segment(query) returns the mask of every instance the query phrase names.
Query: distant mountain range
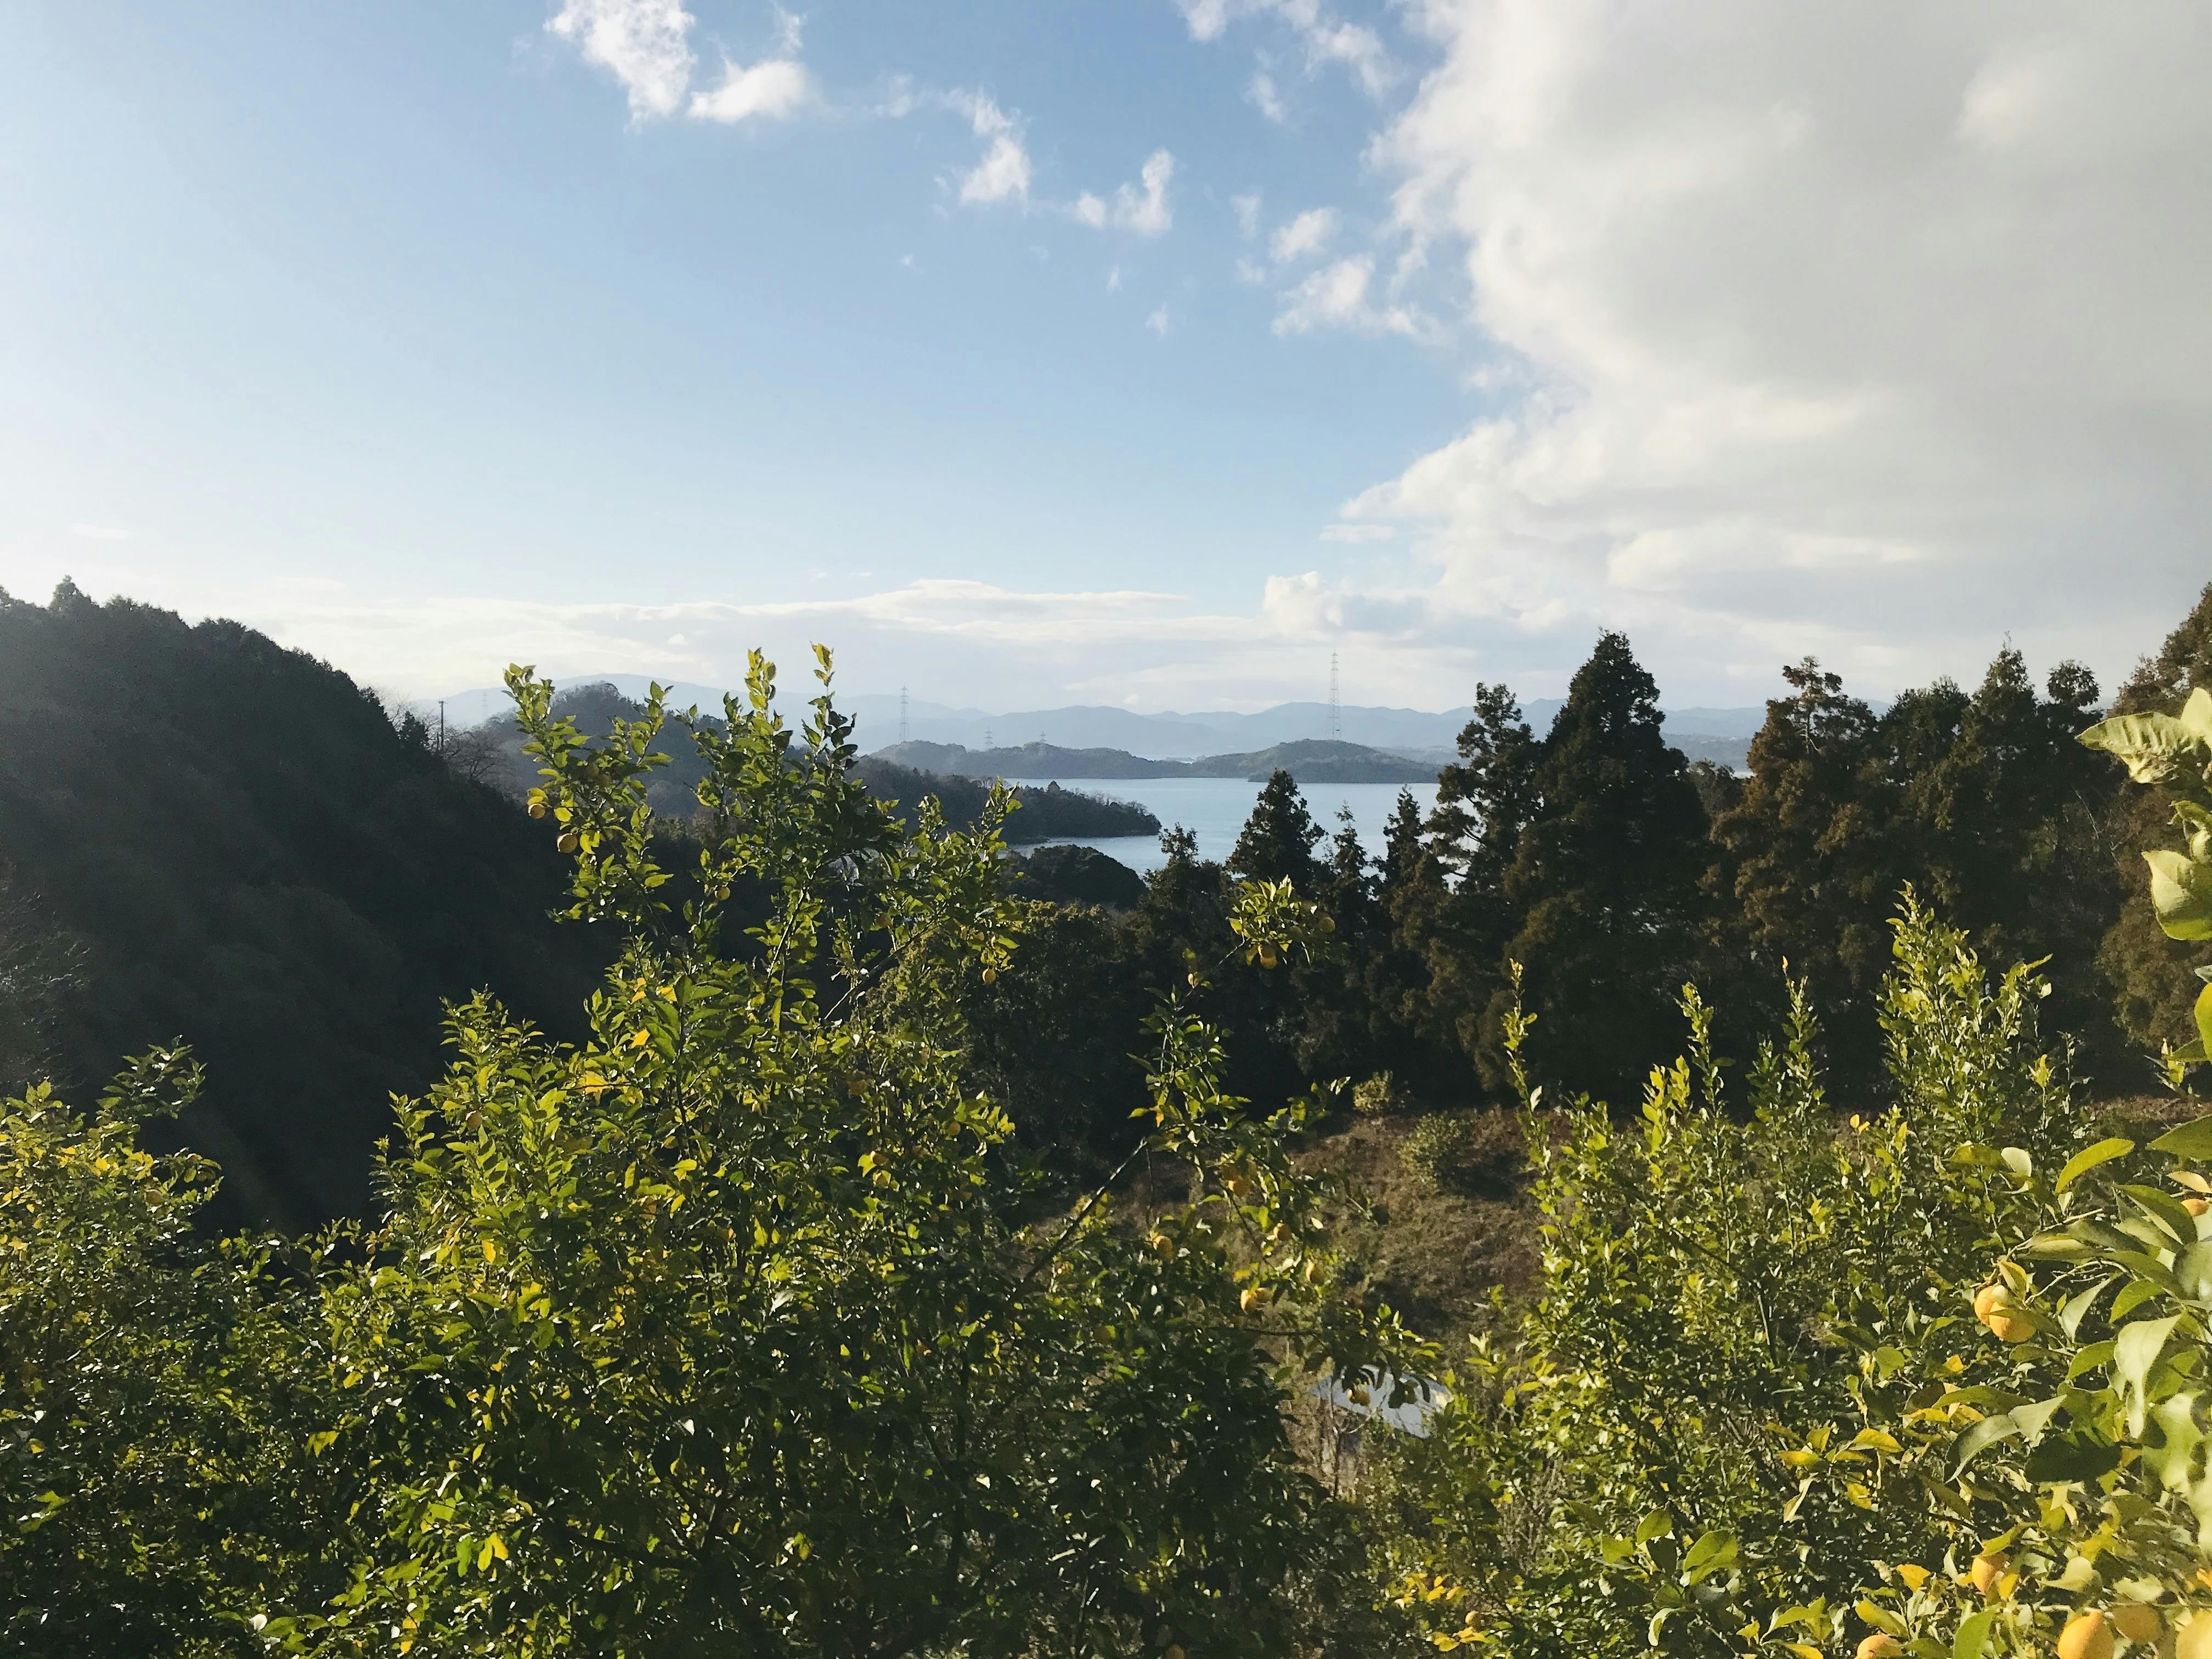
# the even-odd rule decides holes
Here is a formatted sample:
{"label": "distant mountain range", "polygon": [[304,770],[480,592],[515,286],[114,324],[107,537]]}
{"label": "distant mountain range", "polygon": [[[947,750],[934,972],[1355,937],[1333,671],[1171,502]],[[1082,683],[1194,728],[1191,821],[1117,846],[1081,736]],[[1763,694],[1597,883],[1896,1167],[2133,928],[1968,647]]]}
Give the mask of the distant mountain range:
{"label": "distant mountain range", "polygon": [[[1249,756],[1287,743],[1331,739],[1329,705],[1312,702],[1285,703],[1250,714],[1229,712],[1140,714],[1118,707],[1087,705],[1000,714],[909,699],[902,733],[900,699],[895,696],[858,695],[841,699],[841,705],[858,719],[860,746],[870,752],[892,748],[903,739],[988,752],[1039,744],[1069,750],[1113,750],[1153,760]],[[1345,706],[1337,712],[1335,738],[1346,744],[1410,756],[1433,768],[1453,757],[1456,737],[1470,715],[1466,708],[1434,712],[1382,707]],[[1766,718],[1765,705],[1739,708],[1686,707],[1667,713],[1667,736],[1686,754],[1741,769],[1747,744]],[[459,692],[443,699],[448,721],[466,727],[506,710],[509,702],[502,689]],[[717,688],[678,681],[669,687],[673,705],[718,708],[724,693]],[[635,673],[564,677],[561,687],[604,682],[641,699],[650,681]],[[1523,706],[1528,720],[1540,734],[1561,706],[1559,699],[1534,699]]]}
{"label": "distant mountain range", "polygon": [[1279,768],[1289,771],[1304,785],[1337,783],[1427,783],[1435,781],[1437,765],[1395,752],[1341,741],[1302,740],[1275,744],[1261,750],[1181,760],[1146,757],[1113,748],[1073,749],[1038,743],[977,751],[961,745],[910,740],[878,751],[870,757],[949,777],[1022,779],[1099,779],[1200,776],[1264,781]]}

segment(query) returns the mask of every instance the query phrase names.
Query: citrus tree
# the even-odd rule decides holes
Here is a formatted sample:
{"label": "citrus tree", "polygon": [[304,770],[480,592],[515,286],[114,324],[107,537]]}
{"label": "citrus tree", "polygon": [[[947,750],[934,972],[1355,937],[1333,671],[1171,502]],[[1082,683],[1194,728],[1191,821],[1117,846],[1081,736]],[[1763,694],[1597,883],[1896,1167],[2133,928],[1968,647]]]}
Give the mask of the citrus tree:
{"label": "citrus tree", "polygon": [[[1932,1374],[1927,1340],[1892,1354],[1863,1337],[1860,1363],[1884,1385],[1862,1396],[1865,1433],[1891,1441],[1890,1478],[1927,1492],[1938,1535],[1918,1549],[1898,1548],[1869,1566],[1867,1595],[1857,1604],[1862,1659],[1911,1651],[1930,1659],[2057,1651],[2062,1659],[2111,1659],[2118,1648],[2205,1659],[2212,1645],[2212,1117],[2201,1117],[2139,1149],[2120,1136],[2081,1149],[2055,1170],[2014,1149],[2003,1153],[2017,1195],[2034,1204],[2032,1224],[1948,1311],[1950,1328],[1978,1338],[1982,1352],[1970,1375]],[[2105,720],[2081,738],[2124,761],[2134,781],[2169,789],[2185,847],[2148,851],[2151,902],[2162,928],[2178,940],[2212,939],[2212,696],[2197,690],[2175,716],[2142,713]],[[2165,1057],[2178,1086],[2212,1037],[2212,987],[2197,1001],[2197,1033]]]}
{"label": "citrus tree", "polygon": [[[1848,1609],[1877,1576],[1871,1562],[1919,1560],[1945,1539],[1945,1512],[1916,1472],[1899,1473],[1900,1434],[1874,1422],[1873,1401],[1993,1378],[2012,1356],[1963,1314],[1993,1252],[2033,1227],[2039,1196],[2018,1172],[2063,1164],[2079,1133],[2062,1061],[2042,1048],[2033,1016],[2044,987],[2024,968],[1993,978],[1953,933],[1907,899],[1881,1003],[1891,1096],[1886,1105],[1840,1113],[1826,1097],[1814,1060],[1817,1032],[1801,992],[1790,1024],[1732,1092],[1710,1042],[1711,1011],[1688,994],[1689,1054],[1651,1073],[1638,1111],[1624,1119],[1583,1098],[1531,1125],[1543,1237],[1541,1289],[1502,1341],[1480,1342],[1448,1378],[1457,1392],[1425,1439],[1393,1449],[1373,1499],[1397,1596],[1425,1620],[1436,1647],[1492,1646],[1515,1654],[1792,1652],[1813,1659],[1849,1633]],[[1519,1068],[1528,1017],[1515,1012],[1504,1043],[1533,1117],[1542,1100]]]}
{"label": "citrus tree", "polygon": [[306,1480],[301,1447],[327,1414],[312,1291],[268,1244],[199,1234],[193,1217],[214,1190],[214,1168],[193,1156],[154,1157],[137,1144],[143,1125],[189,1107],[198,1086],[198,1069],[180,1049],[135,1060],[94,1114],[72,1112],[44,1083],[0,1105],[0,1653],[79,1656],[246,1653],[260,1649],[249,1621],[269,1601],[337,1589],[315,1547],[343,1525],[343,1508],[330,1482]]}
{"label": "citrus tree", "polygon": [[[1190,1199],[1146,1229],[1121,1223],[1107,1182],[1070,1213],[1025,1224],[992,1156],[1012,1126],[963,1074],[957,978],[1019,971],[1022,909],[1005,898],[995,805],[970,832],[950,833],[926,802],[908,830],[851,776],[851,723],[831,706],[826,654],[810,720],[795,732],[775,714],[772,670],[759,659],[720,723],[688,722],[703,762],[690,900],[672,905],[646,798],[663,704],[594,745],[550,712],[550,686],[518,670],[509,680],[545,781],[532,804],[575,860],[573,913],[623,926],[629,939],[577,1048],[553,1045],[482,999],[453,1014],[456,1066],[424,1102],[404,1106],[385,1173],[390,1213],[322,1292],[340,1408],[319,1440],[362,1491],[350,1585],[331,1607],[270,1608],[270,1631],[313,1652],[769,1654],[1283,1653],[1312,1639],[1343,1549],[1328,1500],[1287,1449],[1277,1365],[1391,1365],[1395,1322],[1325,1294],[1332,1264],[1320,1217],[1334,1194],[1288,1157],[1309,1104],[1263,1113],[1223,1095],[1199,975],[1153,1023],[1149,1152],[1188,1170]],[[1263,963],[1307,948],[1316,923],[1286,884],[1247,884],[1236,895],[1241,948]],[[755,896],[750,924],[728,927],[732,892]]]}

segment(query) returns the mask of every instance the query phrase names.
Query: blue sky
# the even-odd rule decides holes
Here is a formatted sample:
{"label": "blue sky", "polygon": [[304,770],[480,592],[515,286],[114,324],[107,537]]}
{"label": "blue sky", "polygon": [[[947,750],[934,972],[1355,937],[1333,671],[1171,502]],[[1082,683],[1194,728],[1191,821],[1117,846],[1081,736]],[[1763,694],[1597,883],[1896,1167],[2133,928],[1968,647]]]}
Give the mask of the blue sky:
{"label": "blue sky", "polygon": [[1626,626],[1679,702],[1755,702],[1782,661],[1815,650],[1871,691],[1980,665],[2003,638],[2112,671],[2152,642],[2206,577],[2208,414],[2206,39],[2176,9],[2102,29],[2087,8],[1993,7],[1836,26],[1759,8],[1150,0],[913,6],[824,0],[798,15],[743,0],[502,0],[296,8],[30,1],[0,70],[0,586],[36,597],[56,579],[247,620],[410,696],[487,683],[506,660],[726,681],[750,645],[836,644],[851,686],[969,705],[1249,706],[1321,693],[1335,651],[1349,701],[1450,707],[1485,678],[1553,694],[1601,625]]}

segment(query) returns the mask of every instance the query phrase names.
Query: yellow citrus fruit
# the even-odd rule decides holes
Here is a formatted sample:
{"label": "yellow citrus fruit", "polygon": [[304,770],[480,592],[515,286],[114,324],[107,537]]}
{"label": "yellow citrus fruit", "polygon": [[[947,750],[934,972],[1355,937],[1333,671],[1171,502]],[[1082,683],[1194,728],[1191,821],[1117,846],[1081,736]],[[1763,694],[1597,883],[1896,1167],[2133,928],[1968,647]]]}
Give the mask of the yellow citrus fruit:
{"label": "yellow citrus fruit", "polygon": [[1896,1638],[1885,1632],[1875,1632],[1864,1638],[1856,1648],[1855,1659],[1894,1659],[1903,1650]]}
{"label": "yellow citrus fruit", "polygon": [[562,832],[556,839],[556,850],[563,854],[573,853],[580,843],[579,833],[572,830]]}
{"label": "yellow citrus fruit", "polygon": [[1968,1577],[1972,1587],[1985,1598],[1995,1599],[1999,1582],[2008,1567],[2008,1559],[2003,1553],[1978,1554],[1972,1563]]}
{"label": "yellow citrus fruit", "polygon": [[981,976],[983,983],[988,984],[994,983],[998,976],[998,970],[994,967],[987,967],[982,969]]}
{"label": "yellow citrus fruit", "polygon": [[1272,1299],[1272,1291],[1264,1286],[1254,1285],[1246,1289],[1240,1296],[1240,1307],[1246,1311],[1266,1307]]}
{"label": "yellow citrus fruit", "polygon": [[2094,1609],[2077,1613],[2064,1626],[2057,1643],[2057,1659],[2112,1659],[2115,1644],[2112,1631],[2104,1613]]}
{"label": "yellow citrus fruit", "polygon": [[2176,1659],[2212,1659],[2212,1610],[2197,1612],[2180,1630],[2176,1644]]}
{"label": "yellow citrus fruit", "polygon": [[2000,1282],[1982,1286],[1974,1297],[1974,1308],[1978,1319],[2002,1342],[2017,1343],[2028,1340],[2035,1333],[2033,1320],[2018,1311],[2018,1305],[2009,1287]]}
{"label": "yellow citrus fruit", "polygon": [[542,799],[531,801],[528,809],[529,816],[535,819],[541,819],[547,815],[547,804]]}
{"label": "yellow citrus fruit", "polygon": [[2161,1632],[2163,1622],[2158,1608],[2148,1603],[2140,1601],[2124,1601],[2108,1610],[2109,1621],[2120,1635],[2133,1643],[2154,1643]]}
{"label": "yellow citrus fruit", "polygon": [[2181,1200],[2184,1207],[2193,1216],[2203,1214],[2209,1206],[2212,1206],[2212,1201],[2202,1197],[2189,1197]]}

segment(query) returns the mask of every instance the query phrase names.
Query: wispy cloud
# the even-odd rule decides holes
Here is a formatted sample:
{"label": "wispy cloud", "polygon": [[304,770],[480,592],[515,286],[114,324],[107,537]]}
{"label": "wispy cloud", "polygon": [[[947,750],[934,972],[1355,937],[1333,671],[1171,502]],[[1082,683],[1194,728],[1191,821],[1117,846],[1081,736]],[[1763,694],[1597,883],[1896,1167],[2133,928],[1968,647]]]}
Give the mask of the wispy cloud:
{"label": "wispy cloud", "polygon": [[586,61],[611,71],[624,87],[634,121],[673,114],[683,105],[695,62],[689,35],[695,20],[678,0],[567,0],[545,26],[550,32],[574,44]]}
{"label": "wispy cloud", "polygon": [[1269,245],[1272,256],[1278,264],[1287,264],[1322,251],[1333,238],[1338,227],[1337,215],[1333,208],[1318,208],[1301,213],[1275,232]]}
{"label": "wispy cloud", "polygon": [[688,110],[692,118],[732,125],[756,117],[772,119],[788,117],[805,106],[815,95],[811,76],[804,66],[793,58],[775,58],[744,65],[725,59],[723,81],[717,88],[694,94]]}
{"label": "wispy cloud", "polygon": [[633,122],[669,117],[682,112],[696,119],[732,125],[755,118],[779,119],[793,114],[816,96],[811,78],[799,57],[803,19],[777,8],[775,44],[769,54],[749,64],[724,57],[720,83],[694,93],[690,88],[697,60],[690,40],[696,20],[679,0],[566,0],[545,25],[549,32],[574,44],[586,62],[611,72],[625,90]]}
{"label": "wispy cloud", "polygon": [[1146,326],[1157,336],[1164,337],[1170,331],[1170,319],[1168,307],[1163,304],[1148,315],[1146,320]]}
{"label": "wispy cloud", "polygon": [[[1289,30],[1303,49],[1309,75],[1332,65],[1343,67],[1368,95],[1378,98],[1402,78],[1402,73],[1373,30],[1335,17],[1317,0],[1176,0],[1193,39],[1204,42],[1220,39],[1232,23],[1245,18],[1273,18]],[[1284,119],[1279,96],[1264,62],[1247,94],[1271,120]]]}
{"label": "wispy cloud", "polygon": [[1288,111],[1272,74],[1264,68],[1255,69],[1247,86],[1246,97],[1266,118],[1279,125],[1287,123]]}
{"label": "wispy cloud", "polygon": [[1395,303],[1376,304],[1370,296],[1375,269],[1374,258],[1364,254],[1341,259],[1314,272],[1285,294],[1273,327],[1278,337],[1334,330],[1417,337],[1429,331],[1428,321],[1416,308]]}
{"label": "wispy cloud", "polygon": [[1147,158],[1140,171],[1140,183],[1120,185],[1112,203],[1088,191],[1079,196],[1070,210],[1079,222],[1096,228],[1112,227],[1128,229],[1140,235],[1158,236],[1172,227],[1172,212],[1166,194],[1176,165],[1170,152],[1161,149]]}
{"label": "wispy cloud", "polygon": [[988,204],[1008,202],[1027,204],[1033,170],[1019,117],[1008,115],[989,95],[972,91],[956,91],[946,95],[948,105],[967,117],[976,137],[986,141],[985,153],[975,167],[960,176],[957,198],[964,204]]}

